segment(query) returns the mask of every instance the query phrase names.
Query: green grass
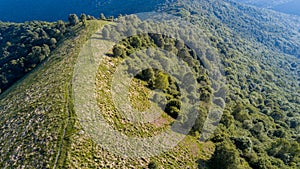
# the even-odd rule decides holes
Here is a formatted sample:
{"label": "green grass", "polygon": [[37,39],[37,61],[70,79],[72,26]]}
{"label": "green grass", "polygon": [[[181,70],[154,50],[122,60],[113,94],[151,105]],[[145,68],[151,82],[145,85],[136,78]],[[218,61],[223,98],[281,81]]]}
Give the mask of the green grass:
{"label": "green grass", "polygon": [[[111,86],[113,74],[116,70],[116,68],[121,61],[121,59],[117,58],[112,58],[104,56],[100,64],[96,85],[97,85],[97,98],[98,106],[101,112],[104,112],[103,115],[107,122],[117,130],[127,135],[131,136],[146,137],[150,137],[155,135],[159,133],[169,127],[169,123],[172,121],[171,118],[163,119],[163,121],[167,121],[161,127],[157,127],[149,123],[132,123],[127,119],[123,118],[119,111],[115,106],[112,100],[111,91]],[[134,90],[137,86],[142,84],[138,84],[137,80],[132,82],[129,91],[132,100],[132,105],[145,105],[140,108],[145,108],[151,104],[148,99],[150,96],[148,95],[149,91],[145,87],[139,86],[138,90]],[[165,113],[161,110],[160,114]],[[134,116],[138,116],[141,114],[137,114]],[[138,97],[132,97],[136,95]]]}
{"label": "green grass", "polygon": [[72,74],[74,65],[81,48],[88,38],[106,22],[99,21],[89,21],[87,29],[82,29],[80,25],[73,27],[75,33],[66,39],[59,46],[51,55],[47,61],[42,64],[4,93],[1,95],[0,110],[0,127],[2,125],[0,142],[1,146],[0,153],[0,167],[3,168],[57,168],[62,165],[67,151],[68,151],[69,143],[66,138],[72,131],[74,114],[72,111],[72,95],[70,91],[71,86]]}

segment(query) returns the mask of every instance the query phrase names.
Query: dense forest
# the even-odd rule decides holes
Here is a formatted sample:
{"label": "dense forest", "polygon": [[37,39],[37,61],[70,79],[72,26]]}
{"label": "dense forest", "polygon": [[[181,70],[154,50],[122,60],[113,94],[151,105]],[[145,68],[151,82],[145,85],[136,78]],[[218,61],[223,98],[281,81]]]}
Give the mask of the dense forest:
{"label": "dense forest", "polygon": [[[140,27],[152,30],[164,30],[168,25],[163,22],[158,24],[154,22],[145,23],[135,15],[125,16],[133,10],[127,10],[128,6],[119,6],[121,9],[110,11],[119,18],[110,17],[106,18],[103,13],[96,17],[84,15],[78,16],[74,14],[69,15],[68,22],[58,21],[53,23],[37,21],[22,23],[0,23],[0,93],[11,87],[12,90],[1,94],[0,111],[0,146],[4,147],[0,152],[0,167],[27,167],[54,168],[58,167],[115,168],[121,167],[132,168],[142,167],[147,168],[180,168],[178,167],[224,169],[247,168],[262,169],[279,168],[284,169],[300,167],[300,24],[300,18],[240,4],[236,2],[216,0],[200,0],[194,1],[174,0],[163,3],[156,0],[151,8],[177,17],[193,26],[171,23],[170,34],[141,33]],[[107,121],[116,129],[128,135],[149,136],[168,128],[170,124],[178,123],[182,128],[189,127],[193,113],[182,114],[183,104],[199,102],[190,107],[199,113],[194,124],[181,145],[156,157],[137,159],[125,158],[110,154],[94,142],[80,124],[74,109],[74,94],[72,90],[72,77],[76,60],[82,47],[89,38],[91,42],[98,40],[100,48],[92,48],[103,53],[108,41],[116,42],[102,58],[96,79],[97,102]],[[148,55],[158,57],[162,64],[156,69],[145,69],[134,76],[134,88],[130,89],[132,98],[137,90],[145,93],[131,99],[140,102],[134,104],[141,109],[147,107],[150,101],[166,105],[162,112],[161,126],[144,125],[138,124],[136,126],[120,117],[110,98],[110,86],[112,73],[121,62],[127,59],[127,70],[134,72]],[[181,70],[184,76],[168,74],[158,68],[173,68],[167,63],[173,56],[160,52],[152,52],[147,48],[157,48],[172,53],[174,57],[181,58],[192,71]],[[227,81],[225,87],[218,81],[209,76],[217,57],[222,65],[222,73]],[[210,128],[217,128],[204,142],[198,141],[204,138],[203,128],[206,118],[212,121]],[[223,109],[221,120],[218,124],[218,114],[209,114],[209,109],[213,105]],[[161,90],[149,99],[147,92],[152,90]],[[124,31],[134,35],[121,39]],[[13,86],[21,77],[28,76]],[[198,45],[203,46],[200,50],[193,48]],[[144,49],[145,53],[133,54]],[[189,80],[195,78],[195,84]],[[177,80],[186,81],[182,84]]]}
{"label": "dense forest", "polygon": [[39,21],[34,21],[22,23],[12,23],[0,22],[0,55],[1,53],[0,62],[0,93],[4,92],[7,89],[18,80],[32,70],[38,65],[46,59],[50,54],[60,43],[62,41],[70,36],[77,31],[69,28],[81,22],[83,23],[87,20],[92,20],[97,18],[84,14],[79,17],[75,14],[70,14],[68,18],[69,22],[65,22],[61,20],[52,23]]}
{"label": "dense forest", "polygon": [[0,65],[1,69],[0,88],[0,92],[5,90],[31,70],[36,67],[39,63],[46,59],[49,55],[51,50],[55,49],[58,42],[63,38],[66,31],[66,25],[63,21],[59,21],[56,23],[50,23],[44,22],[34,21],[29,23],[19,24],[1,23],[0,30],[1,34],[0,35],[0,50],[1,56]]}

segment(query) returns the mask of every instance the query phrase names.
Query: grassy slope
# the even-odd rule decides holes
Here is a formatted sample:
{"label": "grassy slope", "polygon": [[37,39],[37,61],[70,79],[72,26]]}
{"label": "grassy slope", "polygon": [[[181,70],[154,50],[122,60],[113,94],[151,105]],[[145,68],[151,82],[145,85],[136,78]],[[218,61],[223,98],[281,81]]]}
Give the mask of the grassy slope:
{"label": "grassy slope", "polygon": [[105,23],[100,21],[89,21],[86,29],[82,29],[79,24],[73,28],[76,33],[67,39],[54,51],[49,59],[35,70],[12,87],[6,92],[1,95],[0,110],[0,125],[1,129],[0,136],[0,168],[50,168],[54,168],[62,164],[64,157],[67,151],[69,143],[67,137],[72,128],[73,122],[73,118],[71,94],[70,90],[71,86],[72,74],[75,62],[81,47],[92,34]]}
{"label": "grassy slope", "polygon": [[[116,155],[104,149],[90,138],[89,133],[82,128],[79,121],[76,119],[74,130],[69,138],[72,140],[71,144],[71,148],[67,156],[65,168],[141,168],[146,167],[150,161],[155,161],[160,166],[164,168],[178,168],[182,167],[197,168],[198,163],[197,162],[198,159],[208,159],[215,148],[211,142],[201,143],[195,137],[191,136],[186,137],[182,142],[173,149],[158,156],[150,158],[131,159]],[[107,122],[115,129],[127,135],[143,137],[150,137],[165,129],[168,125],[143,124],[133,125],[127,122],[118,114],[111,97],[110,88],[112,77],[113,74],[121,60],[116,58],[111,58],[104,55],[108,47],[113,45],[102,39],[101,32],[97,32],[91,39],[93,46],[96,46],[98,51],[97,55],[100,61],[98,70],[96,83],[97,87],[97,100],[99,108]],[[149,101],[144,97],[148,97],[148,92],[142,84],[137,81],[133,81],[129,94],[133,105],[147,105]],[[89,45],[83,48],[79,57],[86,58],[83,60],[88,60],[90,56],[85,54],[87,51],[91,50]],[[161,120],[168,123],[171,119],[163,113]],[[86,114],[90,112],[82,112]],[[135,90],[132,88],[138,88]]]}

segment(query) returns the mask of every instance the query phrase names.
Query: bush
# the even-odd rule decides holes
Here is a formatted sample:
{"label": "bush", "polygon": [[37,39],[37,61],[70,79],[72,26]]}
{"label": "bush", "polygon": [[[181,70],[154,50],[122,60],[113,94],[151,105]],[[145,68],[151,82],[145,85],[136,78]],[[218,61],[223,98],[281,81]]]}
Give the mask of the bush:
{"label": "bush", "polygon": [[149,161],[148,168],[151,169],[157,169],[158,167],[157,163],[152,161],[150,163]]}

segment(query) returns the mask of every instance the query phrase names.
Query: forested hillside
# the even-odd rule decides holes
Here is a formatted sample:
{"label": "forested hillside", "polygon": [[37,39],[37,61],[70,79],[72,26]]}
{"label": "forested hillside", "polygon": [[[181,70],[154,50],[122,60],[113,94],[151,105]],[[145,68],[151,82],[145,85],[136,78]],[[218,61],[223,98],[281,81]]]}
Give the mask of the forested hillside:
{"label": "forested hillside", "polygon": [[295,0],[235,0],[235,1],[244,3],[255,6],[267,8],[271,8],[278,5],[284,4]]}
{"label": "forested hillside", "polygon": [[[86,21],[87,16],[82,16],[80,21],[74,15],[70,15],[68,24],[60,21],[52,23],[35,21],[21,24],[1,23],[0,29],[1,53],[0,62],[1,90],[6,89],[27,73],[25,77],[0,96],[0,167],[5,168],[179,168],[242,169],[248,168],[261,169],[281,169],[300,168],[300,18],[239,4],[231,1],[215,0],[173,0],[169,1],[155,1],[147,7],[138,9],[117,3],[107,2],[106,10],[111,9],[110,15],[127,14],[157,9],[157,12],[167,13],[193,25],[194,30],[188,24],[172,23],[171,34],[137,33],[142,31],[133,29],[136,25],[154,30],[164,29],[165,23],[145,23],[135,15],[121,16],[115,20],[110,18],[110,22],[94,20]],[[127,158],[108,151],[99,144],[84,126],[86,122],[79,117],[89,117],[89,111],[76,111],[76,89],[84,89],[89,84],[76,68],[76,60],[81,57],[88,63],[93,63],[92,57],[100,57],[95,80],[95,94],[97,105],[105,119],[112,128],[128,136],[151,137],[163,131],[171,128],[174,123],[184,127],[188,126],[193,113],[182,114],[180,110],[184,108],[184,104],[200,103],[187,106],[198,112],[195,124],[180,143],[170,150],[149,158]],[[144,70],[135,75],[128,90],[131,103],[138,110],[148,109],[152,103],[166,104],[165,108],[159,110],[161,117],[152,123],[132,123],[121,115],[112,98],[112,88],[113,75],[123,60],[133,61],[125,67],[134,72],[147,57],[158,57],[163,64],[155,64],[157,68]],[[209,114],[209,109],[213,104],[224,108],[221,121],[212,123],[216,129],[208,139],[204,140],[203,127],[205,119],[217,119],[218,114]],[[208,76],[217,57],[222,66],[222,74],[226,79],[226,86],[221,86],[220,82]],[[186,68],[176,69],[177,73],[171,75],[158,69],[164,68],[173,69],[169,62],[173,57],[181,58],[191,70],[189,74]],[[114,37],[121,37],[123,32],[129,32],[135,35],[113,42]],[[193,48],[193,42],[208,44],[199,50]],[[153,52],[147,48],[162,49],[171,53],[166,55],[162,52]],[[183,39],[168,36],[177,33],[185,35]],[[82,80],[82,84],[76,86],[74,82]],[[144,49],[146,53],[133,54]],[[151,91],[156,91],[154,96],[150,95]],[[183,27],[179,32],[176,27]],[[181,78],[185,83],[178,82]],[[139,6],[144,1],[138,1]],[[84,67],[87,72],[90,67]],[[89,123],[94,124],[93,118]],[[120,26],[125,23],[125,28]],[[217,101],[212,97],[218,97]],[[195,83],[191,82],[194,77]]]}
{"label": "forested hillside", "polygon": [[0,23],[0,68],[1,72],[0,79],[0,93],[5,90],[22,77],[27,73],[33,69],[41,62],[45,60],[49,55],[52,50],[56,48],[57,43],[59,43],[64,37],[67,32],[66,24],[62,20],[55,23],[50,23],[44,22],[34,21],[22,24],[8,23]]}
{"label": "forested hillside", "polygon": [[[228,82],[229,91],[226,101],[226,108],[219,129],[212,140],[216,143],[216,150],[215,154],[211,160],[211,165],[216,168],[220,168],[229,165],[228,168],[238,168],[239,164],[236,160],[241,158],[246,160],[252,168],[268,168],[285,167],[287,168],[299,166],[299,100],[299,68],[298,49],[299,35],[297,22],[293,22],[290,18],[287,19],[278,14],[273,15],[272,12],[262,11],[234,3],[229,3],[218,1],[198,1],[199,5],[188,5],[179,3],[169,10],[171,12],[185,18],[207,30],[212,45],[218,49],[226,67],[225,72]],[[226,162],[229,156],[233,156],[232,161]],[[277,45],[282,43],[286,44],[282,48]]]}

